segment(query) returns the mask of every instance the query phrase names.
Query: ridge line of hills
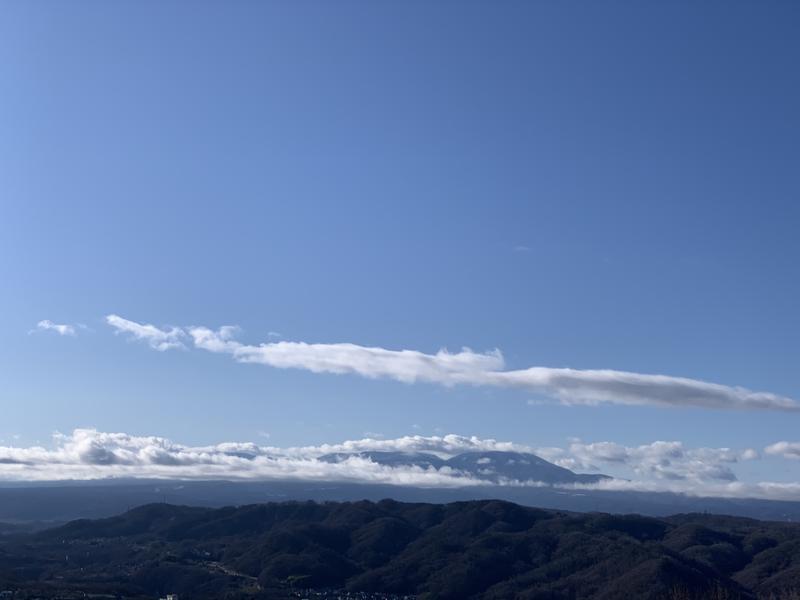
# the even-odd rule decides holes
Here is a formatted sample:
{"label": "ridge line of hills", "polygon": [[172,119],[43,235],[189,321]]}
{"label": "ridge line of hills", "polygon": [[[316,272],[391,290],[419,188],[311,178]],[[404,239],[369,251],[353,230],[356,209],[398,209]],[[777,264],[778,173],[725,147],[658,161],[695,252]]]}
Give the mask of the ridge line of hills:
{"label": "ridge line of hills", "polygon": [[367,598],[415,597],[420,599],[545,600],[637,598],[675,600],[708,598],[750,600],[796,599],[800,593],[800,524],[768,522],[716,515],[686,514],[662,518],[596,513],[580,514],[526,507],[494,499],[445,504],[382,502],[281,502],[212,509],[164,504],[147,504],[117,516],[98,520],[79,520],[37,533],[10,532],[0,538],[0,588],[50,598],[71,593],[105,593],[127,598],[144,598],[172,592],[196,598],[291,598],[297,590],[340,590]]}

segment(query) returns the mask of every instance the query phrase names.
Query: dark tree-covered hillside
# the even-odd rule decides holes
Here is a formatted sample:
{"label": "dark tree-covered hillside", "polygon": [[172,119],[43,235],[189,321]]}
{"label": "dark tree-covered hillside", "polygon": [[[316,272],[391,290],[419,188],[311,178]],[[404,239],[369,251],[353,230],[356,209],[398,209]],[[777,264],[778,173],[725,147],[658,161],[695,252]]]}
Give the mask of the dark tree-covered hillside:
{"label": "dark tree-covered hillside", "polygon": [[278,598],[301,594],[300,590],[341,590],[399,597],[406,595],[429,599],[596,599],[793,598],[800,588],[800,525],[696,514],[659,519],[631,515],[577,514],[529,508],[502,501],[478,501],[447,504],[412,504],[387,500],[379,502],[326,503],[292,502],[211,509],[156,504],[139,507],[120,516],[98,520],[81,520],[38,533],[9,533],[0,538],[0,588],[40,594],[100,592],[143,598],[171,592],[194,598]]}

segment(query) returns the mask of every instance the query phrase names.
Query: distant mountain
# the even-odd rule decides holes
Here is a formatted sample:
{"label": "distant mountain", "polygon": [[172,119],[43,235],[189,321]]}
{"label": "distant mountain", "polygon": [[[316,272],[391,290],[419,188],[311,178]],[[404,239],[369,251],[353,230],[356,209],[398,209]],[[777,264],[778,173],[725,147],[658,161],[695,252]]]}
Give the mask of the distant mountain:
{"label": "distant mountain", "polygon": [[495,500],[435,504],[388,501],[341,503],[288,502],[213,509],[151,504],[108,519],[76,521],[44,532],[0,537],[0,590],[17,591],[20,598],[74,598],[104,593],[127,598],[151,598],[171,592],[197,599],[211,598],[280,600],[303,597],[330,598],[449,600],[546,600],[638,598],[643,600],[758,599],[795,599],[800,591],[800,525],[696,514],[657,519],[635,515],[577,514],[531,508]]}
{"label": "distant mountain", "polygon": [[552,484],[594,483],[611,477],[600,474],[577,474],[572,471],[549,462],[531,453],[489,451],[464,453],[454,456],[445,463],[452,468],[467,472],[477,478],[486,479],[496,482],[502,479],[525,481],[535,481]]}
{"label": "distant mountain", "polygon": [[573,490],[554,486],[473,485],[453,488],[424,488],[400,485],[297,480],[229,481],[123,480],[105,480],[93,481],[43,482],[8,485],[0,483],[0,521],[40,527],[46,522],[52,524],[80,518],[107,517],[140,505],[156,502],[212,507],[290,500],[342,501],[394,499],[405,502],[446,503],[471,500],[500,499],[523,505],[581,512],[636,513],[659,517],[688,512],[723,514],[778,521],[800,521],[800,502],[742,498],[703,497],[665,492],[611,491],[586,489]]}
{"label": "distant mountain", "polygon": [[333,453],[324,455],[319,458],[320,461],[331,463],[341,462],[353,457],[363,458],[379,464],[395,467],[400,466],[418,466],[425,469],[432,468],[439,469],[446,464],[446,461],[433,454],[417,452],[368,451],[363,452],[351,453]]}
{"label": "distant mountain", "polygon": [[526,482],[533,481],[552,485],[581,483],[588,484],[611,478],[601,474],[577,474],[568,469],[553,464],[532,453],[492,451],[461,453],[446,460],[428,453],[381,452],[380,451],[353,453],[335,453],[322,456],[320,460],[327,462],[340,462],[355,456],[388,466],[417,466],[425,469],[432,468],[439,469],[446,467],[462,472],[472,478],[498,483],[503,480]]}

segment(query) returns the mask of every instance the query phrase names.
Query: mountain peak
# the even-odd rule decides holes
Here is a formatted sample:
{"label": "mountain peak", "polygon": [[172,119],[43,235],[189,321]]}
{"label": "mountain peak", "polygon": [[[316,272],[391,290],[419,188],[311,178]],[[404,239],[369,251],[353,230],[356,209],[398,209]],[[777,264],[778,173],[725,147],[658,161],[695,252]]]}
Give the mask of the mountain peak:
{"label": "mountain peak", "polygon": [[578,474],[568,469],[556,465],[532,453],[505,451],[475,451],[460,453],[448,459],[443,459],[433,454],[420,452],[382,451],[366,451],[353,453],[334,453],[321,456],[319,460],[326,462],[340,462],[356,457],[392,467],[407,466],[438,470],[445,467],[461,472],[470,478],[497,483],[504,481],[533,481],[551,485],[581,483],[593,483],[610,477],[599,474]]}

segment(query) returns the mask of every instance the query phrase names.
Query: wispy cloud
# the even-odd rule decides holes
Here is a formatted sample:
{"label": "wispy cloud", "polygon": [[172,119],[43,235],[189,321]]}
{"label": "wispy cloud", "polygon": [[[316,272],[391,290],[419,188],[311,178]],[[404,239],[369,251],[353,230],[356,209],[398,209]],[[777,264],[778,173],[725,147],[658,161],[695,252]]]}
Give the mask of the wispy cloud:
{"label": "wispy cloud", "polygon": [[152,325],[142,325],[111,314],[106,320],[118,330],[127,331],[159,350],[184,346],[180,339],[186,334],[196,348],[230,355],[238,362],[307,370],[316,373],[353,374],[369,378],[385,378],[407,383],[424,382],[450,386],[461,384],[522,389],[554,398],[565,404],[595,405],[601,403],[728,409],[800,411],[800,403],[788,397],[688,378],[610,370],[584,370],[565,368],[536,367],[507,371],[502,353],[497,349],[482,353],[464,347],[459,353],[443,349],[432,355],[414,350],[397,350],[346,343],[327,344],[283,341],[267,342],[256,345],[236,341],[237,327],[225,326],[215,330],[202,326],[161,330]]}
{"label": "wispy cloud", "polygon": [[123,318],[117,315],[112,314],[105,317],[106,322],[119,332],[127,333],[131,335],[136,339],[144,341],[152,348],[159,351],[163,351],[185,347],[181,340],[185,335],[182,329],[175,327],[171,327],[167,329],[162,329],[150,324],[142,324],[129,320]]}
{"label": "wispy cloud", "polygon": [[509,451],[532,452],[564,464],[570,459],[585,466],[626,466],[632,473],[631,479],[616,479],[586,486],[563,486],[576,488],[627,491],[666,491],[701,496],[746,497],[800,500],[800,483],[742,482],[724,471],[733,463],[753,458],[752,451],[721,448],[687,448],[679,442],[659,442],[637,447],[625,447],[611,442],[573,443],[567,448],[538,448],[516,443],[456,435],[434,436],[407,436],[395,439],[368,438],[315,446],[280,448],[245,442],[228,442],[205,446],[186,446],[161,437],[102,432],[92,429],[76,429],[70,435],[55,433],[52,448],[0,446],[0,479],[21,481],[78,480],[121,477],[207,480],[217,479],[331,481],[386,484],[435,488],[496,485],[542,487],[546,484],[535,481],[502,480],[495,485],[449,467],[442,468],[379,464],[361,456],[352,456],[339,462],[320,460],[324,454],[375,451],[427,452],[444,457],[470,451]]}
{"label": "wispy cloud", "polygon": [[77,330],[76,326],[69,324],[58,324],[48,319],[45,319],[38,322],[34,331],[50,331],[62,336],[74,336],[77,334]]}

